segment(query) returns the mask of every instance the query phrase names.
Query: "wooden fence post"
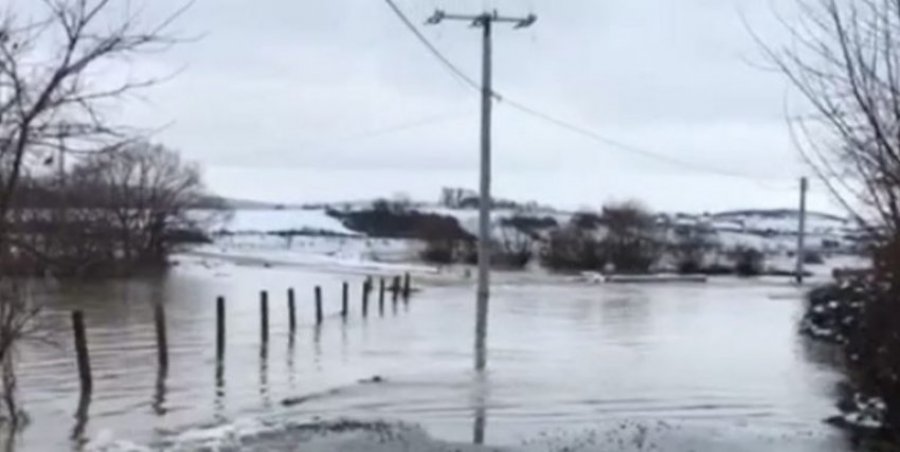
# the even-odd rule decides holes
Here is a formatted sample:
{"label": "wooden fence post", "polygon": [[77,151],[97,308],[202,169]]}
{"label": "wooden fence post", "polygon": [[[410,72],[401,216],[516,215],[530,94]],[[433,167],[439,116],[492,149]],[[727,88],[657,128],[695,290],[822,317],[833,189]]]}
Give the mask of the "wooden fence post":
{"label": "wooden fence post", "polygon": [[392,291],[392,302],[396,303],[399,297],[401,288],[400,286],[401,282],[401,276],[395,276],[393,280],[391,291]]}
{"label": "wooden fence post", "polygon": [[410,273],[406,272],[404,276],[403,293],[404,299],[409,301],[411,288]]}
{"label": "wooden fence post", "polygon": [[317,325],[321,325],[323,322],[322,296],[321,286],[316,286],[315,289],[316,317],[316,321]]}
{"label": "wooden fence post", "polygon": [[164,307],[162,301],[157,301],[154,306],[154,319],[157,343],[158,361],[159,367],[162,372],[168,369],[167,339]]}
{"label": "wooden fence post", "polygon": [[292,335],[295,332],[296,328],[295,296],[294,290],[293,288],[289,288],[287,293],[288,299],[289,330]]}
{"label": "wooden fence post", "polygon": [[348,316],[349,312],[349,285],[347,282],[343,282],[342,291],[342,309],[341,313],[342,317],[346,320]]}
{"label": "wooden fence post", "polygon": [[368,314],[369,290],[370,280],[367,279],[363,282],[362,289],[362,316],[365,318]]}
{"label": "wooden fence post", "polygon": [[73,311],[72,318],[74,333],[75,347],[82,394],[89,393],[92,391],[92,380],[88,348],[82,311]]}
{"label": "wooden fence post", "polygon": [[261,338],[263,343],[267,343],[268,339],[269,326],[268,317],[268,295],[267,291],[261,291],[260,295],[261,323]]}
{"label": "wooden fence post", "polygon": [[380,313],[383,313],[384,308],[385,290],[385,280],[382,276],[380,279],[379,288],[379,309]]}
{"label": "wooden fence post", "polygon": [[216,351],[217,362],[221,364],[224,360],[225,344],[225,298],[220,295],[217,299],[217,315],[216,313],[217,321],[217,328]]}

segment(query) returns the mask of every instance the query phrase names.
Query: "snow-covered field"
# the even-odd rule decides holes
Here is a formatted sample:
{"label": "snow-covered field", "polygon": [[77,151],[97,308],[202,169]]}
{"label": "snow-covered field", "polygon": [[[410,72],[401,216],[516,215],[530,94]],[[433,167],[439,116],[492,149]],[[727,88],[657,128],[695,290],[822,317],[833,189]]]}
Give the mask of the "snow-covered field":
{"label": "snow-covered field", "polygon": [[[666,215],[660,220],[672,225],[705,227],[714,231],[714,237],[725,250],[739,246],[751,247],[770,254],[783,254],[796,250],[799,219],[797,213],[792,211],[738,211],[709,215]],[[335,235],[347,237],[362,237],[361,233],[349,229],[339,220],[328,215],[324,207],[312,209],[235,210],[232,220],[223,225],[222,229],[234,235],[221,237],[217,244],[231,248],[250,247],[263,247],[268,249],[293,248],[299,246],[289,238],[266,237],[266,235],[293,231],[313,235]],[[810,213],[807,217],[806,226],[807,236],[806,245],[809,250],[821,250],[837,245],[838,251],[849,249],[853,244],[848,238],[857,232],[848,220],[824,214]],[[354,245],[353,241],[341,242],[339,249],[306,247],[307,252],[334,254],[349,253],[351,258],[358,258],[360,253],[383,260],[396,260],[408,257],[411,246],[393,243],[386,247],[373,240],[367,240],[362,247]],[[537,218],[552,217],[561,225],[570,221],[575,213],[549,210],[527,211],[508,209],[499,209],[491,212],[496,232],[502,220],[518,216]],[[435,206],[419,206],[420,211],[455,218],[463,229],[477,236],[478,209],[452,209]],[[300,240],[300,249],[305,247],[300,237],[294,237],[293,241]],[[407,252],[407,256],[402,255],[400,248]]]}
{"label": "snow-covered field", "polygon": [[328,270],[370,273],[409,271],[428,273],[434,271],[429,267],[416,264],[419,247],[417,242],[405,240],[375,239],[356,237],[303,236],[291,237],[283,237],[258,233],[244,233],[244,234],[220,236],[214,243],[191,248],[188,254],[201,257],[225,259],[240,263],[265,266],[285,266],[314,268],[318,270]]}

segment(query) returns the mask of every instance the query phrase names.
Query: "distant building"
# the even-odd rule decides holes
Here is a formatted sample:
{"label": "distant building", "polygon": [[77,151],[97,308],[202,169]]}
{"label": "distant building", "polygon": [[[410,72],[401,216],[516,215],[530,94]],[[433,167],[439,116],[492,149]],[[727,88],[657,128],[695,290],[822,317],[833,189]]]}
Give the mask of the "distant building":
{"label": "distant building", "polygon": [[449,187],[442,188],[440,203],[440,205],[448,208],[455,209],[470,207],[478,205],[479,194],[473,190],[463,188]]}
{"label": "distant building", "polygon": [[[478,192],[473,190],[462,188],[444,187],[441,192],[440,205],[452,209],[477,209],[480,205],[480,196]],[[492,208],[521,208],[519,204],[513,201],[495,198],[492,198]],[[538,204],[534,203],[535,207]]]}

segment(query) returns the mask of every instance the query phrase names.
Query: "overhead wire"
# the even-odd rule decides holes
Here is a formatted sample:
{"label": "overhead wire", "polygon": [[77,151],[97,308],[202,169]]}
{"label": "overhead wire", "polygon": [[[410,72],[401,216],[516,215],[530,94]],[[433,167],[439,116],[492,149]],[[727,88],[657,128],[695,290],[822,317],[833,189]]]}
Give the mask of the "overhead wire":
{"label": "overhead wire", "polygon": [[665,162],[671,165],[679,166],[696,171],[716,174],[729,177],[747,178],[757,180],[758,178],[745,174],[696,164],[651,151],[604,136],[586,128],[577,126],[508,98],[503,98],[501,103],[528,115],[545,121],[558,127],[586,137],[596,141],[618,149],[628,151],[646,158]]}
{"label": "overhead wire", "polygon": [[[640,155],[646,158],[656,160],[695,171],[730,177],[746,179],[756,182],[775,179],[702,165],[679,159],[610,138],[590,129],[578,126],[515,100],[506,97],[494,90],[490,95],[501,104],[512,108],[530,116],[540,119],[556,126],[614,148]],[[477,91],[482,91],[482,85],[467,74],[446,57],[419,29],[399,7],[394,0],[384,0],[395,14],[409,30],[428,50],[435,57],[460,81],[464,82],[468,87]]]}
{"label": "overhead wire", "polygon": [[441,53],[439,49],[435,46],[430,41],[407,16],[399,7],[394,0],[385,0],[387,4],[404,24],[418,39],[429,51],[435,57],[455,76],[456,80],[478,91],[482,91],[481,84],[469,76]]}
{"label": "overhead wire", "polygon": [[393,134],[404,131],[429,126],[434,124],[454,121],[468,115],[470,113],[455,111],[429,116],[411,121],[393,124],[368,130],[364,130],[346,135],[340,138],[332,139],[327,142],[322,142],[308,143],[305,147],[326,150],[330,149],[334,150],[341,145],[349,144],[354,142],[367,140]]}
{"label": "overhead wire", "polygon": [[334,142],[338,143],[344,143],[365,140],[404,131],[423,127],[438,123],[447,122],[458,119],[469,114],[464,112],[455,111],[447,113],[438,114],[406,122],[389,125],[375,129],[361,131],[353,134],[348,135],[344,138]]}

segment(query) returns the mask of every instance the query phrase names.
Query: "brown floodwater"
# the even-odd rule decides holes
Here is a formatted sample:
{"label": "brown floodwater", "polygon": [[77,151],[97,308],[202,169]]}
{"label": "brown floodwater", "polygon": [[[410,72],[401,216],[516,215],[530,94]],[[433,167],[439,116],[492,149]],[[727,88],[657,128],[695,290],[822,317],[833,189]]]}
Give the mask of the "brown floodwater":
{"label": "brown floodwater", "polygon": [[[797,333],[796,322],[803,308],[802,291],[784,281],[715,280],[705,285],[588,285],[546,277],[500,276],[494,284],[488,338],[488,373],[473,373],[474,289],[468,282],[425,285],[408,304],[387,302],[382,314],[373,295],[368,319],[360,318],[361,274],[318,272],[308,267],[264,267],[188,259],[164,276],[47,288],[45,321],[55,332],[55,344],[27,343],[20,352],[20,392],[32,422],[12,438],[11,450],[91,450],[195,449],[200,444],[241,444],[247,450],[298,450],[295,442],[274,440],[292,435],[289,425],[339,419],[387,420],[415,424],[440,440],[534,450],[702,450],[844,451],[852,447],[844,435],[821,422],[834,413],[834,389],[840,377],[831,363],[829,350],[806,343]],[[69,315],[75,309],[84,311],[94,379],[93,394],[79,406],[79,387]],[[161,301],[166,308],[170,363],[165,375],[158,372],[152,305]],[[218,373],[215,356],[215,299],[227,297],[227,344],[224,366]],[[270,325],[268,345],[261,345],[259,291],[269,291]],[[286,291],[291,286],[297,293],[298,329],[293,336],[288,332]],[[313,287],[323,287],[326,319],[322,327],[314,327]],[[350,318],[345,322],[339,318],[341,282],[350,282]]]}

